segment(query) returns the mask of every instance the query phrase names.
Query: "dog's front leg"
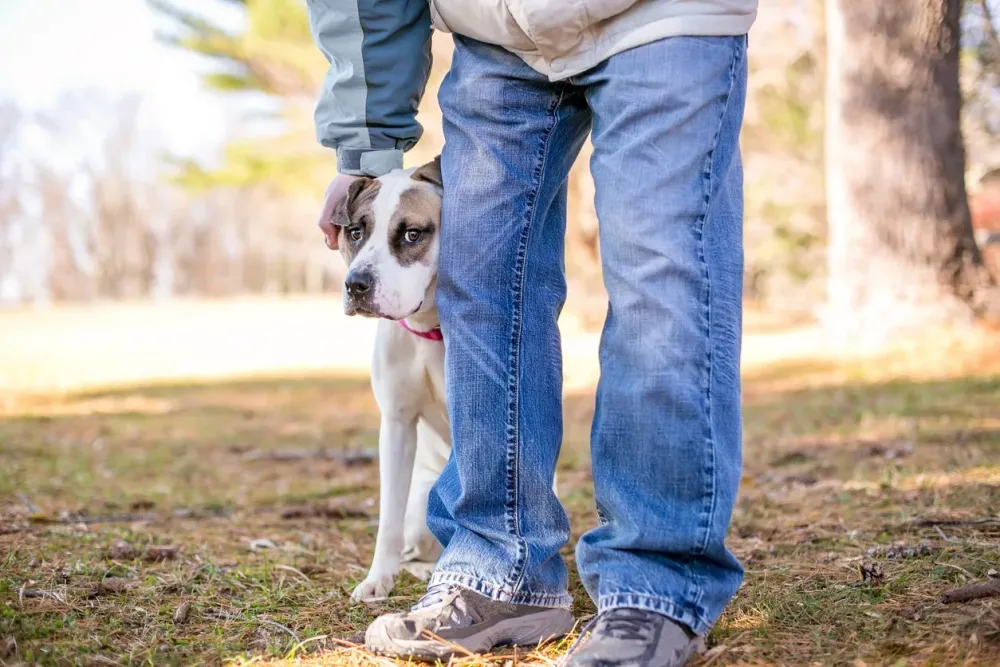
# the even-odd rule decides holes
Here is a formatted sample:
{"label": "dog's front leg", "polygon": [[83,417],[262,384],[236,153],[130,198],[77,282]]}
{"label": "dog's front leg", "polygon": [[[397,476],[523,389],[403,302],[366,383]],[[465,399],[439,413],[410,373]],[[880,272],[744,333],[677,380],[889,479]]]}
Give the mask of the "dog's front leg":
{"label": "dog's front leg", "polygon": [[404,519],[414,463],[417,439],[416,428],[416,418],[390,411],[383,416],[380,428],[379,443],[380,509],[374,557],[367,577],[353,592],[352,597],[356,602],[385,598],[392,589],[400,568],[401,553],[404,545]]}

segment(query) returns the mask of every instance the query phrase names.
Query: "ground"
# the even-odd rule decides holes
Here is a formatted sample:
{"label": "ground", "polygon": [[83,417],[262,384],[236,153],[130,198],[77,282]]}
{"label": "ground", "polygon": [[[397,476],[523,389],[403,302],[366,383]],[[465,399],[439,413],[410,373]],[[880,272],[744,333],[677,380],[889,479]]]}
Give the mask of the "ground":
{"label": "ground", "polygon": [[[369,565],[377,518],[376,409],[365,375],[370,329],[368,322],[343,321],[334,302],[294,301],[121,306],[0,313],[0,664],[387,664],[357,647],[357,635],[376,614],[411,604],[423,587],[406,575],[389,601],[373,605],[353,604],[348,596]],[[744,348],[745,466],[729,544],[746,567],[746,582],[709,638],[709,650],[697,664],[865,665],[1000,664],[1000,597],[945,603],[941,594],[969,584],[989,582],[1000,568],[1000,336],[985,333],[936,334],[874,357],[832,358],[815,327],[748,310]],[[581,331],[566,316],[566,439],[560,462],[560,494],[575,527],[571,544],[595,521],[586,441],[593,408],[595,334]],[[553,664],[566,641],[534,651],[455,660],[467,664]],[[574,577],[575,612],[583,620],[592,605]]]}

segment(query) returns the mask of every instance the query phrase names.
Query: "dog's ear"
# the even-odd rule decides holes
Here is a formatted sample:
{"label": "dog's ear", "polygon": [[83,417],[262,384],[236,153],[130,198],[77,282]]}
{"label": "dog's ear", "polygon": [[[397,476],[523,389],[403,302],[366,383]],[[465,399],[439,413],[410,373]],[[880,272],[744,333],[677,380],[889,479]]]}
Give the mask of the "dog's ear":
{"label": "dog's ear", "polygon": [[368,177],[361,177],[351,182],[348,188],[346,195],[336,203],[331,213],[330,222],[336,229],[332,241],[328,241],[328,246],[332,250],[339,250],[339,237],[342,229],[350,225],[350,214],[354,200],[372,179]]}
{"label": "dog's ear", "polygon": [[361,177],[351,182],[349,186],[345,197],[338,202],[335,206],[332,213],[331,220],[332,224],[337,227],[347,227],[350,223],[350,215],[354,202],[358,196],[372,180],[370,177]]}
{"label": "dog's ear", "polygon": [[432,184],[438,187],[442,187],[442,182],[440,154],[432,161],[427,163],[415,170],[411,177],[416,180],[424,181]]}

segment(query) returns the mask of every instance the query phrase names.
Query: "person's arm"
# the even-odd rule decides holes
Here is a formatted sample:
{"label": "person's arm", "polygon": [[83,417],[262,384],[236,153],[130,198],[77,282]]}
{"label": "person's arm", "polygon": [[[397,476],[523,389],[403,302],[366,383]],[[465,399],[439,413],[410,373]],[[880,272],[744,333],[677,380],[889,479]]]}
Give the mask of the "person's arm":
{"label": "person's arm", "polygon": [[417,143],[423,130],[416,120],[416,111],[425,88],[431,65],[431,24],[428,0],[307,0],[310,28],[315,42],[330,64],[315,111],[316,137],[321,144],[337,151],[338,170],[341,174],[379,176],[403,165],[403,153]]}

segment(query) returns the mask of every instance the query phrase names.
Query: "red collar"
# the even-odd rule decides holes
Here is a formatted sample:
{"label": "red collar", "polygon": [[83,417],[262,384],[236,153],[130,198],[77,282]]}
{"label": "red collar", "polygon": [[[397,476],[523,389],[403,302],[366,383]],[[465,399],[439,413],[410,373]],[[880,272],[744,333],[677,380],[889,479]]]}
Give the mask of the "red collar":
{"label": "red collar", "polygon": [[399,324],[405,329],[416,336],[429,340],[436,341],[443,341],[443,335],[439,326],[427,331],[421,331],[413,329],[407,324],[405,320],[399,320]]}

